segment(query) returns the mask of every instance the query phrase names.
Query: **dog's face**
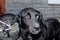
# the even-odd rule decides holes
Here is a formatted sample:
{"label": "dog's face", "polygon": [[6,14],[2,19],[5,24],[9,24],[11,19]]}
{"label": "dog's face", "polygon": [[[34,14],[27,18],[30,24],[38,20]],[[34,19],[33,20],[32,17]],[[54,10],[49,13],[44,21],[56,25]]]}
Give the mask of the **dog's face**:
{"label": "dog's face", "polygon": [[38,12],[33,10],[27,10],[27,12],[22,13],[22,17],[24,18],[22,18],[24,23],[30,32],[30,33],[34,34],[38,34],[41,30],[41,27],[39,23],[39,19],[38,21],[39,17],[40,17]]}

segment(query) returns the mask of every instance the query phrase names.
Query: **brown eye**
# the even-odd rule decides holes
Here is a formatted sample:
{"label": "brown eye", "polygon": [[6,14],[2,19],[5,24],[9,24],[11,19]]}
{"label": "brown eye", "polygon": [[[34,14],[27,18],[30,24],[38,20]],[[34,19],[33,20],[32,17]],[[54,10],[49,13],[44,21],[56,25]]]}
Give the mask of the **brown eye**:
{"label": "brown eye", "polygon": [[29,12],[28,12],[26,16],[25,17],[25,18],[30,19],[31,19],[31,16]]}
{"label": "brown eye", "polygon": [[36,14],[35,17],[38,18],[39,18],[39,15]]}

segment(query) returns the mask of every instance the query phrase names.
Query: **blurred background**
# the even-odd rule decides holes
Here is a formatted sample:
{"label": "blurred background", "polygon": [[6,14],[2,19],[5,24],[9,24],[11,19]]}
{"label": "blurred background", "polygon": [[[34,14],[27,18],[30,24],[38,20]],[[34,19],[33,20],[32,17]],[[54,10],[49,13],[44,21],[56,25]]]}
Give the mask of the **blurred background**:
{"label": "blurred background", "polygon": [[[45,19],[53,17],[54,18],[60,19],[60,4],[56,3],[58,4],[52,4],[54,3],[50,4],[49,1],[52,2],[49,0],[6,0],[6,8],[8,13],[12,13],[17,14],[23,9],[27,7],[31,7],[37,9],[38,10],[43,14],[44,18]],[[54,1],[55,0],[53,0],[53,1]],[[57,0],[57,1],[58,1],[59,0]]]}

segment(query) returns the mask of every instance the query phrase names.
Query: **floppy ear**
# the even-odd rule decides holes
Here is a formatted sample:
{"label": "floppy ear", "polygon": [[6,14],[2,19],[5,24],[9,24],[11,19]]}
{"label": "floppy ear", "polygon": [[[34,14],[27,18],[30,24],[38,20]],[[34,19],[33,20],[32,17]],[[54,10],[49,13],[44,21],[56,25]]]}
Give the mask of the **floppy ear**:
{"label": "floppy ear", "polygon": [[39,22],[40,20],[43,24],[44,22],[43,16],[41,12],[39,12]]}
{"label": "floppy ear", "polygon": [[41,12],[39,14],[40,18],[39,16],[39,21],[42,23],[43,27],[47,29],[46,27],[46,23]]}
{"label": "floppy ear", "polygon": [[17,40],[21,35],[21,13],[19,13],[16,17],[16,21],[18,22],[19,26],[19,31],[17,35],[17,36],[14,37],[13,40]]}
{"label": "floppy ear", "polygon": [[43,16],[41,12],[39,13],[39,17],[40,15],[39,20],[43,20]]}
{"label": "floppy ear", "polygon": [[21,25],[21,13],[20,13],[15,17],[17,18],[17,22]]}
{"label": "floppy ear", "polygon": [[43,15],[40,11],[39,16],[40,16],[39,19],[40,20],[42,21],[45,26],[45,24],[46,23],[43,17]]}

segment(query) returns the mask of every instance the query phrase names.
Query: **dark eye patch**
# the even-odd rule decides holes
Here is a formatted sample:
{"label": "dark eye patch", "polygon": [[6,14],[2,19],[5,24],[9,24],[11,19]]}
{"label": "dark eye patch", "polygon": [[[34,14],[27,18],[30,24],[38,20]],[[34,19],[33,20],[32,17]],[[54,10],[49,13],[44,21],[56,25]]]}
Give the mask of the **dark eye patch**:
{"label": "dark eye patch", "polygon": [[29,19],[31,19],[31,14],[28,12],[24,17],[24,18]]}

